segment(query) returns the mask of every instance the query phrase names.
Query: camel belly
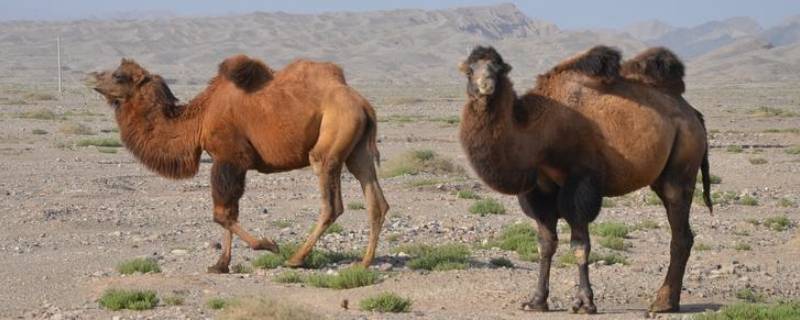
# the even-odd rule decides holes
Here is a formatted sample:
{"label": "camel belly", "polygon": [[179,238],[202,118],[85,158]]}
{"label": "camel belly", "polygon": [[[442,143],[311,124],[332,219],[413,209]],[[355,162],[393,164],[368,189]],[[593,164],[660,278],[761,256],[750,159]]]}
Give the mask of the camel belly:
{"label": "camel belly", "polygon": [[608,105],[596,108],[591,118],[604,120],[596,122],[601,135],[600,148],[605,164],[605,182],[606,194],[612,196],[626,194],[651,184],[659,177],[669,158],[676,135],[676,129],[669,119],[659,113],[656,109],[628,102],[614,105]]}

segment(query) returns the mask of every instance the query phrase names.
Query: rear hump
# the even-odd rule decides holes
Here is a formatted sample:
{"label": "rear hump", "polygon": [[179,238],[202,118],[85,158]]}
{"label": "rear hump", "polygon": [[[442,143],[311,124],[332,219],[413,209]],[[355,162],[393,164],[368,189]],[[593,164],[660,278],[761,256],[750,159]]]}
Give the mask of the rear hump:
{"label": "rear hump", "polygon": [[685,67],[677,55],[668,49],[663,47],[654,47],[646,50],[635,57],[626,61],[622,66],[622,76],[629,80],[641,83],[658,89],[669,94],[676,95],[682,95],[685,91],[685,85],[684,81]]}

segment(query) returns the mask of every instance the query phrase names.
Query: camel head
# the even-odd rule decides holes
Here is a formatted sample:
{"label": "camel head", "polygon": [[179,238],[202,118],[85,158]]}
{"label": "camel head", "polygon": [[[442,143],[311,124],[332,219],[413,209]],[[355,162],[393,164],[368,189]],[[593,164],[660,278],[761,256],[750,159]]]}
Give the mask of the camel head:
{"label": "camel head", "polygon": [[159,88],[162,95],[168,94],[168,96],[160,97],[173,102],[177,100],[166,87],[164,81],[157,75],[152,75],[138,64],[130,59],[122,59],[119,66],[113,70],[108,70],[100,72],[93,72],[88,74],[86,80],[87,85],[105,97],[108,103],[116,110],[126,102],[137,95],[137,93],[146,91],[144,89],[155,83],[155,87]]}
{"label": "camel head", "polygon": [[494,94],[499,77],[507,75],[511,70],[511,66],[505,63],[497,51],[492,47],[485,47],[479,46],[474,48],[467,59],[459,65],[459,69],[467,78],[467,92],[471,99],[475,99],[487,97]]}

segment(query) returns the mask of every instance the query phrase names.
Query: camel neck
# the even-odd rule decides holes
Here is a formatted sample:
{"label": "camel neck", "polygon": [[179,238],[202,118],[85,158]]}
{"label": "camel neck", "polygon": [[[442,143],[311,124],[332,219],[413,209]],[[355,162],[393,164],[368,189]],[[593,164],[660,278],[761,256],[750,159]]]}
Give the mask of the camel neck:
{"label": "camel neck", "polygon": [[519,194],[529,189],[532,185],[535,172],[523,167],[515,160],[518,131],[515,124],[515,119],[519,114],[516,94],[513,89],[513,84],[506,77],[502,77],[498,82],[496,94],[484,99],[471,99],[463,109],[460,133],[461,143],[476,174],[493,189],[506,194]]}
{"label": "camel neck", "polygon": [[162,94],[141,94],[134,97],[118,108],[116,116],[120,131],[120,136],[127,149],[149,169],[165,177],[176,179],[193,177],[198,171],[201,152],[200,137],[200,127],[203,111],[203,94],[189,103],[180,105],[169,99],[164,99]]}

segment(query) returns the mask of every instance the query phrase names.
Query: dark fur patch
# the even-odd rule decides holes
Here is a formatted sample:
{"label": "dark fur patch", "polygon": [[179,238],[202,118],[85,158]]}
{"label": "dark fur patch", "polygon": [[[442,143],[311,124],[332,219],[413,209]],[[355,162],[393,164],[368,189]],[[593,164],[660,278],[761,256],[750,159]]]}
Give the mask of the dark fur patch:
{"label": "dark fur patch", "polygon": [[670,94],[679,95],[685,92],[685,84],[683,80],[685,72],[685,66],[677,56],[668,49],[661,47],[654,47],[646,50],[635,57],[625,62],[622,66],[622,76],[630,80],[640,82],[657,88]]}
{"label": "dark fur patch", "polygon": [[184,106],[178,104],[178,100],[171,91],[164,80],[160,76],[156,75],[151,77],[155,88],[155,94],[159,100],[163,103],[162,110],[164,114],[167,118],[174,118],[181,114]]}
{"label": "dark fur patch", "polygon": [[498,52],[494,48],[490,46],[486,47],[480,46],[476,46],[472,51],[465,62],[468,64],[474,63],[480,60],[488,60],[501,67],[500,73],[508,73],[511,69],[510,65],[506,64],[503,59]]}
{"label": "dark fur patch", "polygon": [[240,199],[244,192],[245,182],[245,175],[246,171],[234,165],[227,163],[213,164],[211,175],[212,194],[215,203],[220,203],[224,205],[230,205],[237,202]]}
{"label": "dark fur patch", "polygon": [[219,74],[235,84],[239,88],[248,93],[252,93],[261,89],[273,78],[273,74],[272,70],[259,60],[248,57],[244,55],[238,55],[225,59],[219,66]]}
{"label": "dark fur patch", "polygon": [[573,72],[577,72],[593,78],[599,79],[603,84],[609,84],[615,81],[619,78],[621,55],[617,49],[605,46],[597,46],[592,48],[584,53],[569,59],[561,63],[552,69],[549,73]]}
{"label": "dark fur patch", "polygon": [[595,220],[601,210],[602,200],[602,192],[600,188],[593,178],[589,177],[580,177],[578,178],[568,178],[566,182],[559,192],[558,197],[558,205],[559,213],[570,225],[583,224],[587,224]]}

